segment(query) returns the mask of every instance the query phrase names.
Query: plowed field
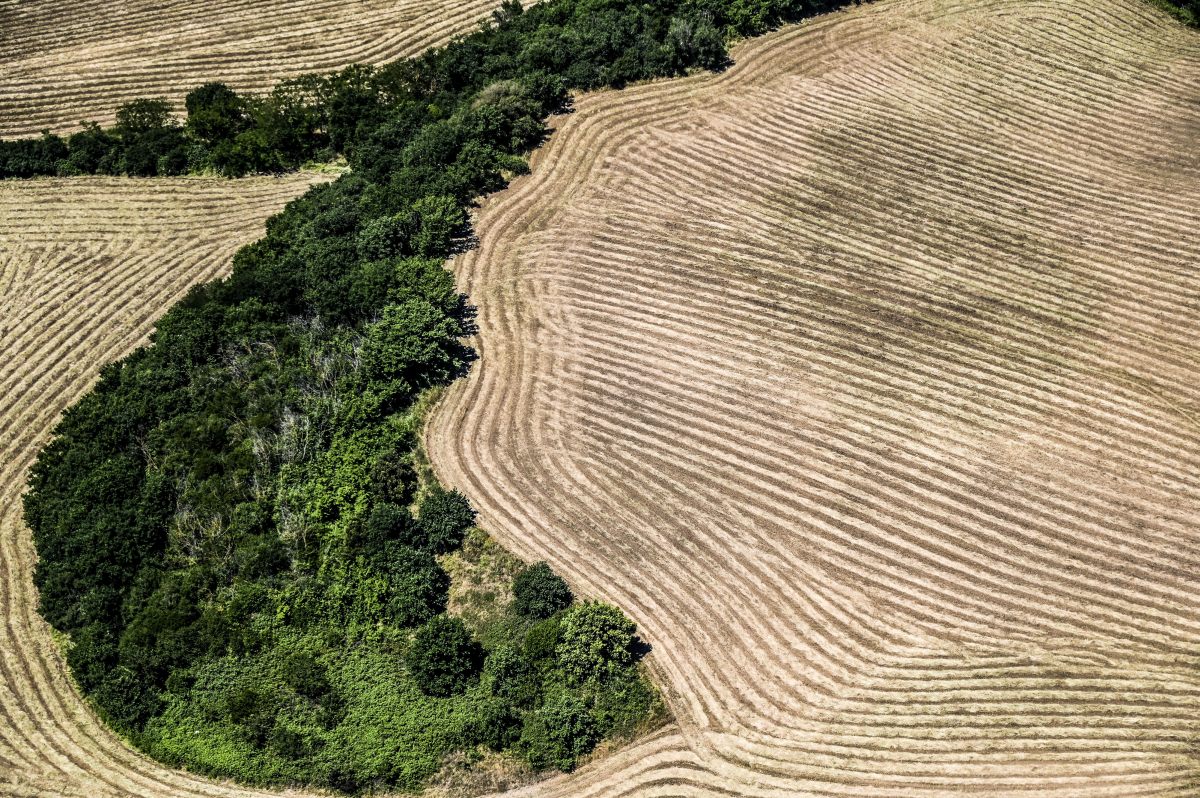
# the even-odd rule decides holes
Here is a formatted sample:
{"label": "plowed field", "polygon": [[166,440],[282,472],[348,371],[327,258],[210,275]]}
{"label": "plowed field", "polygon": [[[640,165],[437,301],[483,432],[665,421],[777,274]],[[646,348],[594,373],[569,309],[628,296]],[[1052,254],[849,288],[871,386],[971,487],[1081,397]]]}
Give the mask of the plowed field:
{"label": "plowed field", "polygon": [[244,795],[247,791],[227,789],[150,763],[128,749],[90,714],[72,685],[48,626],[38,617],[31,573],[36,554],[21,515],[20,495],[25,489],[26,473],[61,412],[87,392],[102,366],[119,358],[144,341],[153,324],[191,285],[218,277],[228,269],[236,249],[262,236],[264,221],[319,177],[298,173],[285,178],[211,179],[169,179],[77,178],[0,182],[0,395],[5,399],[0,421],[0,665],[0,794],[25,796]]}
{"label": "plowed field", "polygon": [[162,98],[181,106],[185,93],[206,81],[223,81],[236,90],[268,90],[279,80],[312,71],[328,71],[353,63],[380,63],[415,54],[471,30],[499,4],[497,0],[393,0],[246,2],[236,1],[161,3],[146,2],[65,4],[51,0],[1,0],[0,5],[0,137],[32,136],[44,129],[71,133],[82,119],[109,125],[119,104],[142,97]]}
{"label": "plowed field", "polygon": [[453,264],[479,313],[481,361],[441,404],[427,435],[436,470],[482,508],[482,523],[522,557],[547,560],[582,590],[618,603],[640,623],[680,727],[550,788],[559,795],[954,796],[1197,796],[1200,788],[1200,287],[1200,37],[1137,0],[888,0],[779,31],[740,47],[728,72],[585,97],[534,161],[532,175],[484,205],[477,224],[481,247]]}

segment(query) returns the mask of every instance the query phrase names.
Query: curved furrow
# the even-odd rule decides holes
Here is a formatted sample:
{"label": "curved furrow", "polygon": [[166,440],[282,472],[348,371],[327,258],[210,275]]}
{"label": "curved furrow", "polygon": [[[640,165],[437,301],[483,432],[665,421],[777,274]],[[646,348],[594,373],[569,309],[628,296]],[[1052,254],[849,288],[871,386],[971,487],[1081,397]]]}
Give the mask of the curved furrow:
{"label": "curved furrow", "polygon": [[[729,71],[584,98],[533,160],[533,173],[480,209],[479,248],[453,264],[479,312],[478,365],[438,407],[426,437],[437,472],[476,501],[485,523],[522,556],[547,559],[582,590],[620,603],[642,627],[686,744],[720,789],[739,794],[804,795],[1190,795],[1200,771],[1191,748],[1200,726],[1200,563],[1194,555],[1200,507],[1195,278],[1200,177],[1193,163],[1163,161],[1200,122],[1197,87],[1177,80],[1200,67],[1200,39],[1132,0],[1093,3],[906,0],[828,16],[745,44]],[[612,785],[582,774],[571,780],[582,794],[625,794]]]}
{"label": "curved furrow", "polygon": [[0,384],[13,400],[3,418],[4,465],[0,467],[0,600],[6,621],[0,629],[0,727],[0,758],[15,759],[0,791],[95,795],[221,795],[246,793],[162,768],[128,749],[100,724],[73,689],[56,645],[36,612],[36,595],[32,588],[33,547],[19,514],[26,472],[60,412],[89,388],[100,368],[142,343],[157,317],[196,282],[212,279],[226,271],[237,247],[261,236],[263,221],[321,176],[298,174],[286,178],[154,180],[92,179],[24,181],[0,185],[0,253],[19,266],[13,301],[4,305],[3,350],[13,355],[0,363]]}
{"label": "curved furrow", "polygon": [[470,31],[499,4],[494,0],[449,4],[440,0],[375,0],[347,5],[326,0],[293,0],[265,5],[219,0],[215,3],[127,4],[117,7],[84,5],[66,9],[45,0],[0,5],[0,138],[32,136],[46,129],[61,133],[75,130],[82,118],[110,125],[119,104],[141,97],[158,97],[179,105],[187,91],[205,82],[219,80],[240,91],[266,91],[280,80],[313,71],[330,71],[352,63],[379,64],[420,53]]}

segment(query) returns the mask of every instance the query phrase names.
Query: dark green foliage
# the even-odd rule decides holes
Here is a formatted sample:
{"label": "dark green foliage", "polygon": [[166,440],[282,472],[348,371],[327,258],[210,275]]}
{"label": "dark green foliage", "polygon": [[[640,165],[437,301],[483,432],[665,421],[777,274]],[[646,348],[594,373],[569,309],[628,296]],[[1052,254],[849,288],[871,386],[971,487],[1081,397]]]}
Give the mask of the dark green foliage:
{"label": "dark green foliage", "polygon": [[69,152],[67,160],[69,167],[66,171],[71,174],[115,173],[117,167],[117,158],[115,154],[119,149],[120,140],[115,134],[104,130],[94,123],[87,123],[82,130],[70,136],[67,143]]}
{"label": "dark green foliage", "polygon": [[423,693],[432,696],[445,697],[464,691],[478,674],[483,659],[482,650],[460,619],[444,615],[439,615],[431,619],[416,632],[405,659],[406,664]]}
{"label": "dark green foliage", "polygon": [[186,172],[188,167],[187,143],[183,129],[172,120],[169,104],[159,100],[142,99],[131,102],[118,109],[113,133],[120,139],[120,153],[115,172],[136,176],[176,175]]}
{"label": "dark green foliage", "polygon": [[424,547],[435,553],[442,553],[458,547],[461,543],[467,529],[474,525],[475,513],[466,498],[457,491],[447,491],[435,486],[424,498],[419,507],[419,520]]}
{"label": "dark green foliage", "polygon": [[1150,0],[1155,4],[1185,24],[1194,27],[1200,27],[1200,0]]}
{"label": "dark green foliage", "polygon": [[556,654],[562,631],[560,619],[556,616],[534,624],[527,630],[523,642],[523,652],[528,661],[544,669],[556,664]]}
{"label": "dark green foliage", "polygon": [[513,582],[513,610],[522,616],[537,620],[545,619],[567,608],[573,602],[573,595],[565,581],[551,570],[545,562],[539,562],[519,573]]}
{"label": "dark green foliage", "polygon": [[602,736],[594,717],[583,699],[565,692],[528,716],[517,746],[535,769],[556,768],[566,771],[572,770],[578,758],[590,752]]}
{"label": "dark green foliage", "polygon": [[138,99],[122,105],[117,111],[114,132],[124,140],[158,131],[170,125],[171,119],[171,109],[169,104],[161,100],[147,99]]}
{"label": "dark green foliage", "polygon": [[373,507],[364,524],[361,547],[367,550],[381,549],[388,541],[397,541],[412,546],[416,539],[416,524],[410,512],[405,508],[389,502],[380,502]]}
{"label": "dark green foliage", "polygon": [[445,610],[448,598],[449,578],[431,554],[397,543],[392,543],[382,549],[381,554],[376,561],[376,566],[385,578],[385,594],[380,619],[398,627],[408,627],[420,624]]}
{"label": "dark green foliage", "polygon": [[402,383],[405,387],[404,400],[411,400],[411,391],[447,382],[459,373],[465,364],[465,353],[454,337],[460,332],[457,320],[446,316],[440,309],[423,299],[410,299],[397,304],[385,305],[380,321],[373,325],[363,344],[362,355],[365,377],[383,383]]}
{"label": "dark green foliage", "polygon": [[47,132],[41,138],[0,142],[0,178],[12,177],[21,178],[56,174],[68,157],[68,145],[60,137],[52,135]]}
{"label": "dark green foliage", "polygon": [[206,84],[190,92],[185,99],[188,132],[199,142],[211,147],[233,140],[251,126],[252,122],[249,116],[246,101],[225,85],[216,82]]}
{"label": "dark green foliage", "polygon": [[509,704],[516,706],[529,706],[535,702],[541,691],[541,679],[537,670],[530,662],[522,651],[511,645],[505,644],[497,647],[488,655],[484,667],[482,680],[489,692]]}
{"label": "dark green foliage", "polygon": [[522,716],[505,700],[480,701],[477,706],[477,714],[466,734],[469,739],[494,751],[503,751],[513,748],[520,736],[522,729]]}

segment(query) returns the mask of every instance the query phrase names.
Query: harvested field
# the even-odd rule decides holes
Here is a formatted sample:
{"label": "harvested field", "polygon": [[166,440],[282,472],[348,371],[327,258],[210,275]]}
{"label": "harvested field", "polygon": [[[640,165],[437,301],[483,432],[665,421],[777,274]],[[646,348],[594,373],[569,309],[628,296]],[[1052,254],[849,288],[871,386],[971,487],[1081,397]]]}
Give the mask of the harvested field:
{"label": "harvested field", "polygon": [[0,182],[0,394],[7,398],[0,420],[0,644],[0,794],[25,796],[192,795],[246,795],[158,766],[133,753],[90,714],[72,685],[47,625],[38,617],[32,581],[33,545],[21,518],[20,494],[25,490],[26,473],[62,410],[80,398],[94,382],[101,367],[123,356],[144,341],[155,320],[192,285],[222,275],[239,247],[262,236],[264,221],[321,176],[299,173],[283,178],[252,178],[236,181],[197,178],[175,179],[76,178]]}
{"label": "harvested field", "polygon": [[32,136],[45,129],[61,133],[76,130],[81,119],[110,124],[120,103],[143,97],[163,98],[181,106],[186,92],[207,81],[224,81],[236,90],[269,90],[277,81],[311,71],[328,71],[353,63],[379,63],[410,56],[471,30],[499,4],[497,0],[471,0],[461,3],[438,0],[360,0],[354,3],[302,0],[279,2],[152,3],[80,4],[68,7],[50,0],[0,1],[0,137]]}
{"label": "harvested field", "polygon": [[1138,0],[887,0],[783,30],[740,47],[728,72],[585,97],[534,161],[532,174],[484,205],[477,224],[481,247],[453,264],[478,310],[480,362],[439,406],[426,437],[437,472],[479,506],[483,525],[524,559],[545,559],[583,591],[621,605],[642,627],[680,727],[545,789],[565,795],[952,796],[1194,796],[1200,793],[1200,245],[1200,37]]}

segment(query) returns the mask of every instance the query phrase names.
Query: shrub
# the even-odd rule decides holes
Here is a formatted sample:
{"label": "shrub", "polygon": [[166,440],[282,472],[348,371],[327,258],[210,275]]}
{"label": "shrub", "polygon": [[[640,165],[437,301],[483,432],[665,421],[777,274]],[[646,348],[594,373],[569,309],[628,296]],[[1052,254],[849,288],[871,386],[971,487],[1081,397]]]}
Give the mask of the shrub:
{"label": "shrub", "polygon": [[490,693],[514,705],[525,706],[533,704],[538,698],[541,688],[539,676],[522,652],[510,645],[502,644],[492,651],[485,661],[482,678],[483,683]]}
{"label": "shrub", "polygon": [[416,536],[415,521],[409,511],[403,507],[389,502],[380,502],[373,507],[363,525],[362,538],[359,542],[361,548],[371,551],[378,550],[384,543],[394,540],[409,545],[414,545]]}
{"label": "shrub", "polygon": [[441,614],[431,619],[417,631],[405,658],[406,664],[422,692],[429,696],[446,697],[464,691],[479,672],[483,656],[482,650],[460,619]]}
{"label": "shrub", "polygon": [[568,607],[573,602],[573,595],[565,581],[551,570],[545,562],[539,562],[521,571],[513,581],[513,610],[524,617],[540,620],[547,618]]}
{"label": "shrub", "polygon": [[398,627],[407,627],[421,625],[446,609],[448,599],[449,577],[430,553],[413,549],[397,542],[392,542],[384,547],[374,561],[375,567],[384,571],[386,586],[381,619]]}
{"label": "shrub", "polygon": [[495,751],[505,751],[515,744],[520,736],[522,728],[522,720],[520,716],[509,703],[501,699],[494,699],[479,703],[476,708],[476,713],[467,731],[467,739],[471,742],[485,746]]}
{"label": "shrub", "polygon": [[599,730],[587,707],[578,697],[568,693],[561,695],[533,713],[527,716],[518,745],[520,751],[535,769],[556,768],[565,771],[571,771],[579,758],[593,750],[600,737]]}
{"label": "shrub", "polygon": [[456,490],[447,491],[439,487],[434,487],[423,499],[419,507],[418,516],[424,540],[425,548],[435,553],[443,553],[459,546],[467,530],[475,523],[475,513],[466,498]]}
{"label": "shrub", "polygon": [[561,624],[558,618],[553,617],[535,624],[527,632],[523,641],[523,653],[529,662],[543,668],[547,668],[555,663],[556,652],[561,638]]}

